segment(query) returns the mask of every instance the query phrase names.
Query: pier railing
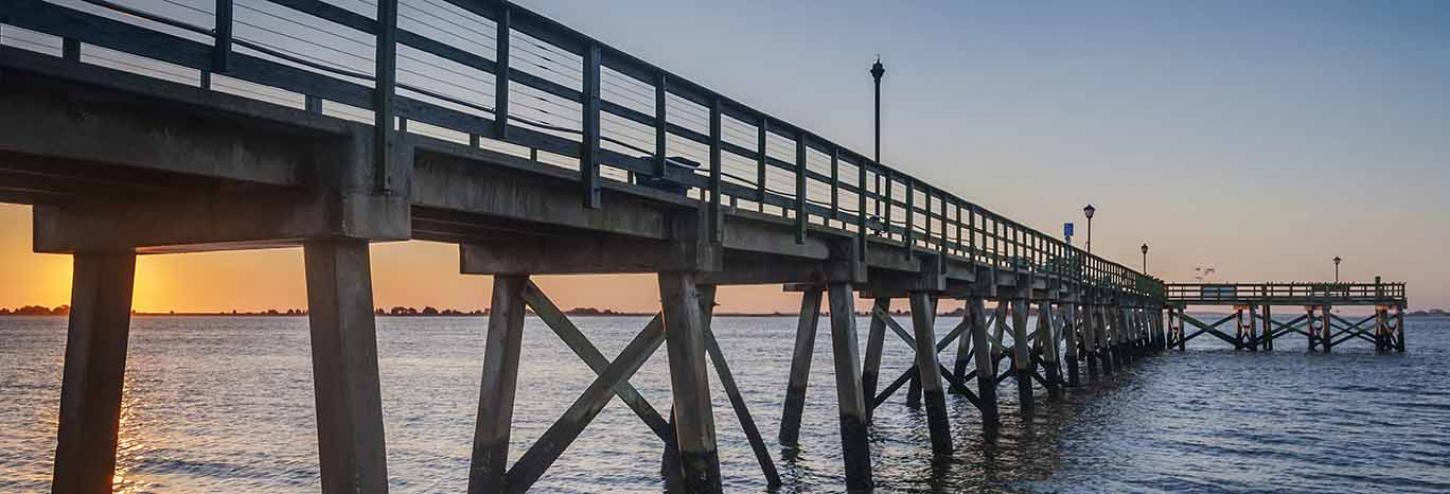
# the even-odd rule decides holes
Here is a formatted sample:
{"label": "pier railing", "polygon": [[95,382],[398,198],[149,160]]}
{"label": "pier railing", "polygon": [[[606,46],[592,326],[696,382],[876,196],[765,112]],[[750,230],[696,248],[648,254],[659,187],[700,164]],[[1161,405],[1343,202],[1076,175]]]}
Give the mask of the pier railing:
{"label": "pier railing", "polygon": [[[730,98],[521,7],[504,2],[481,0],[378,0],[376,5],[316,0],[6,0],[0,3],[0,22],[29,31],[1,36],[9,46],[51,53],[58,37],[60,57],[101,65],[374,124],[380,168],[388,145],[400,131],[512,152],[526,152],[541,164],[578,169],[584,205],[602,208],[601,180],[676,184],[710,209],[709,235],[718,242],[723,235],[723,215],[730,210],[753,210],[792,221],[802,241],[808,228],[830,228],[856,236],[860,245],[884,242],[942,254],[999,270],[1057,276],[1108,289],[1159,297],[1164,293],[1161,281],[1079,249],[849,149],[813,132]],[[393,187],[381,172],[377,188]]]}
{"label": "pier railing", "polygon": [[1292,304],[1386,304],[1404,303],[1406,295],[1406,285],[1402,283],[1174,283],[1166,285],[1166,300],[1171,303],[1190,304],[1240,304],[1259,303]]}

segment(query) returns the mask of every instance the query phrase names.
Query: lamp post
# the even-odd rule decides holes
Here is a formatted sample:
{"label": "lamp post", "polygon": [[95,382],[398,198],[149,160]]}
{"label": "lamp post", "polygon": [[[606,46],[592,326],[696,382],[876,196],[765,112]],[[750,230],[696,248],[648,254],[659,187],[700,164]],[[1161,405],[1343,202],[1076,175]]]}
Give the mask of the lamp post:
{"label": "lamp post", "polygon": [[874,108],[875,118],[875,136],[874,161],[880,165],[881,133],[881,80],[884,75],[885,71],[884,67],[878,56],[870,71],[874,81],[875,97],[875,104]]}
{"label": "lamp post", "polygon": [[[874,106],[874,163],[879,166],[881,162],[881,80],[884,75],[885,71],[878,54],[878,56],[869,73],[873,76],[875,101]],[[878,217],[882,216],[881,190],[883,185],[881,173],[877,173],[875,179],[875,191],[877,199],[875,203],[875,215]],[[887,204],[887,212],[889,213],[891,205]],[[866,185],[860,184],[863,189]],[[887,184],[888,189],[891,184]],[[866,214],[863,210],[861,214]]]}
{"label": "lamp post", "polygon": [[1090,203],[1083,210],[1084,213],[1087,220],[1086,247],[1087,253],[1091,254],[1092,248],[1091,236],[1092,228],[1091,230],[1092,219],[1096,210]]}
{"label": "lamp post", "polygon": [[1147,255],[1149,250],[1149,246],[1145,243],[1141,245],[1141,250],[1143,257],[1143,262],[1142,260],[1143,268],[1143,272],[1145,275],[1148,274],[1147,261]]}
{"label": "lamp post", "polygon": [[1335,266],[1335,283],[1338,284],[1340,283],[1340,279],[1339,266],[1342,260],[1339,256],[1333,257],[1333,262]]}

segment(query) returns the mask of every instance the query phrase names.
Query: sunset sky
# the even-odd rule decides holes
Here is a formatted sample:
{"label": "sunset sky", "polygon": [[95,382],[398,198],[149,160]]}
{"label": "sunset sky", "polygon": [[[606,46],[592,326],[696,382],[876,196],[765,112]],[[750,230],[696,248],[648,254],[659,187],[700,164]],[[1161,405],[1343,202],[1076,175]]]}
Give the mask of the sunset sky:
{"label": "sunset sky", "polygon": [[[886,64],[883,161],[1045,232],[1060,232],[1063,221],[1080,221],[1083,204],[1095,204],[1094,252],[1131,266],[1139,266],[1138,245],[1151,244],[1150,272],[1172,281],[1191,281],[1195,266],[1213,266],[1216,281],[1332,280],[1332,257],[1342,256],[1345,280],[1407,280],[1412,308],[1450,307],[1450,193],[1450,2],[1117,2],[1090,6],[1074,2],[979,2],[743,1],[723,9],[718,2],[535,0],[516,2],[691,79],[862,151],[871,149],[870,63],[878,53]],[[301,250],[285,249],[144,257],[139,264],[134,307],[141,311],[210,311],[305,308]],[[473,309],[488,305],[488,278],[459,275],[455,245],[413,242],[373,245],[374,289],[377,306],[410,305]],[[69,303],[69,257],[30,253],[30,209],[0,204],[0,307]],[[653,276],[605,277],[546,278],[540,283],[562,305],[646,311],[658,306]],[[722,291],[723,311],[791,311],[799,300],[772,286]]]}

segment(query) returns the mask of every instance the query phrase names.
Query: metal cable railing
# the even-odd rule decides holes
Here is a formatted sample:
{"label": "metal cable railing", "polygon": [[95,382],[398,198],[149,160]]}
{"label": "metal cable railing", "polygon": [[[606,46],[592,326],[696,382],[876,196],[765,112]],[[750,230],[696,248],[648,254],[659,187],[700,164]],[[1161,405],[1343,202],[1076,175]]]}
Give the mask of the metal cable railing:
{"label": "metal cable railing", "polygon": [[[723,203],[748,202],[793,220],[802,239],[809,225],[838,229],[857,236],[864,246],[872,240],[938,252],[997,269],[1060,276],[1102,288],[1154,297],[1165,294],[1161,281],[1069,245],[786,122],[731,99],[508,2],[484,0],[422,0],[426,5],[399,13],[398,0],[379,0],[377,16],[369,17],[321,0],[260,0],[318,20],[317,36],[293,31],[313,24],[239,3],[247,13],[290,23],[289,29],[240,21],[232,15],[234,0],[216,0],[213,29],[109,0],[74,0],[107,12],[91,12],[38,0],[6,0],[0,7],[4,23],[146,58],[304,95],[310,102],[329,101],[375,113],[376,122],[414,121],[484,139],[505,142],[578,161],[585,204],[600,208],[601,169],[621,170],[631,177],[669,178],[696,192],[718,213]],[[396,26],[398,17],[454,40],[471,39],[467,50]],[[148,28],[145,21],[214,39],[211,45]],[[678,156],[704,165],[688,173],[666,173],[667,161]],[[372,57],[353,52],[361,44],[355,36],[374,39]],[[233,25],[244,25],[269,39],[254,39],[232,33]],[[207,10],[167,0],[195,17]],[[376,64],[372,72],[352,68],[360,61]],[[128,16],[145,22],[118,21],[103,14]],[[384,126],[375,131],[386,140],[395,130]],[[399,46],[428,56],[398,54]],[[479,47],[492,48],[492,57],[476,54]],[[400,73],[423,83],[397,82]],[[431,14],[449,5],[450,16]],[[335,54],[325,58],[303,52]]]}

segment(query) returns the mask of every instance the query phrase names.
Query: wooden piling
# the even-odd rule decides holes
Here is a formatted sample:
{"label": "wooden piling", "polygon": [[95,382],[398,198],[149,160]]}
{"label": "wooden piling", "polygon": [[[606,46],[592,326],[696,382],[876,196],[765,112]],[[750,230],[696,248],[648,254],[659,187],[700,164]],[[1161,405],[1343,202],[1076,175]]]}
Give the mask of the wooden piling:
{"label": "wooden piling", "polygon": [[1069,302],[1061,304],[1059,308],[1062,314],[1064,345],[1064,357],[1066,361],[1067,373],[1067,384],[1072,387],[1080,386],[1079,365],[1079,325],[1076,312],[1079,304]]}
{"label": "wooden piling", "polygon": [[1049,392],[1053,395],[1060,395],[1063,381],[1059,364],[1060,354],[1059,340],[1060,326],[1054,314],[1052,301],[1040,301],[1038,313],[1038,334],[1037,341],[1041,344],[1042,360],[1045,371],[1045,380]]}
{"label": "wooden piling", "polygon": [[1396,312],[1396,330],[1397,336],[1395,340],[1395,347],[1397,352],[1402,354],[1406,350],[1405,331],[1404,304],[1398,304],[1395,306]]}
{"label": "wooden piling", "polygon": [[484,352],[484,360],[468,487],[469,494],[487,494],[507,492],[508,453],[513,406],[516,390],[525,312],[523,294],[529,282],[528,275],[495,275]]}
{"label": "wooden piling", "polygon": [[55,493],[99,494],[112,492],[118,436],[134,278],[135,254],[128,252],[112,253],[76,253],[73,258],[73,276],[58,424],[58,438],[51,491]]}
{"label": "wooden piling", "polygon": [[[962,335],[958,338],[958,344],[953,363],[952,374],[959,380],[965,380],[973,359],[972,352],[972,339],[970,333],[972,313],[968,303],[964,305],[963,312],[963,319],[962,323],[968,328],[968,334]],[[948,393],[954,393],[953,389],[949,389]]]}
{"label": "wooden piling", "polygon": [[926,404],[929,430],[934,454],[939,457],[949,456],[952,452],[952,443],[943,387],[939,370],[940,364],[937,357],[936,340],[934,329],[935,305],[929,292],[918,291],[909,293],[914,331],[917,374]]}
{"label": "wooden piling", "polygon": [[304,251],[322,486],[323,493],[387,492],[386,461],[368,243],[354,238],[307,241]]}
{"label": "wooden piling", "polygon": [[1098,305],[1094,304],[1082,304],[1082,342],[1080,343],[1087,368],[1088,376],[1094,380],[1098,376],[1099,358],[1097,343],[1097,331]]}
{"label": "wooden piling", "polygon": [[985,300],[979,297],[973,297],[967,300],[968,313],[971,318],[970,334],[976,368],[977,389],[984,427],[995,427],[998,417],[996,386],[996,377],[994,369],[994,359],[990,344],[986,317]]}
{"label": "wooden piling", "polygon": [[[874,300],[872,315],[870,319],[865,357],[862,370],[862,384],[863,396],[874,399],[878,387],[880,366],[883,354],[886,323],[875,314],[889,314],[891,298],[880,297]],[[866,418],[869,424],[875,408],[867,405]]]}
{"label": "wooden piling", "polygon": [[675,432],[686,489],[692,493],[717,493],[722,491],[719,462],[706,365],[706,349],[700,299],[694,272],[663,272],[658,275],[669,362],[676,428]]}
{"label": "wooden piling", "polygon": [[1272,318],[1271,304],[1266,304],[1262,306],[1263,340],[1262,348],[1266,351],[1272,351],[1275,335],[1275,330]]}
{"label": "wooden piling", "polygon": [[802,299],[789,378],[778,439],[782,445],[793,446],[797,444],[814,348],[823,290],[819,287],[811,287],[802,292]]}
{"label": "wooden piling", "polygon": [[1030,354],[1028,346],[1027,310],[1028,301],[1020,295],[1010,302],[1011,308],[1013,339],[1013,362],[1016,382],[1018,390],[1020,406],[1025,409],[1033,407],[1032,374],[1035,366]]}
{"label": "wooden piling", "polygon": [[847,489],[851,491],[868,491],[873,486],[867,422],[866,398],[862,391],[854,302],[855,295],[850,284],[843,282],[834,282],[828,286],[829,293],[833,356],[835,368],[840,425]]}

